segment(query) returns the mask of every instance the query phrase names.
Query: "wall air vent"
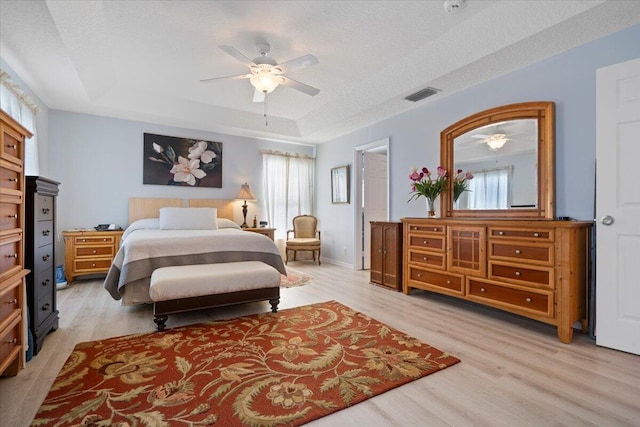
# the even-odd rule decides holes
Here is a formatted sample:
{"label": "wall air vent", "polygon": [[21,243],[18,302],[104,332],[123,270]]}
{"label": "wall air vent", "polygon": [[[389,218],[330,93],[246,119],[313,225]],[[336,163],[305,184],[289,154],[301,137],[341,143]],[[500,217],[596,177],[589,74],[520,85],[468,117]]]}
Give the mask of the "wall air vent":
{"label": "wall air vent", "polygon": [[426,88],[412,94],[404,98],[405,99],[409,101],[416,102],[428,97],[434,95],[440,91],[441,90],[431,87],[426,87]]}

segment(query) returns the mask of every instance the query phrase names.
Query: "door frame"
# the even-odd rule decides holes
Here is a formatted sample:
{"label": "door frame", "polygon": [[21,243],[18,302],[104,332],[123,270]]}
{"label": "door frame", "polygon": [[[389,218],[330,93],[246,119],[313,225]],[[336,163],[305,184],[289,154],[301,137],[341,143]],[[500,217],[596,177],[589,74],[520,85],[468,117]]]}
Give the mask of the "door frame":
{"label": "door frame", "polygon": [[363,174],[362,173],[363,164],[362,157],[363,152],[374,151],[378,151],[386,148],[387,158],[387,220],[389,219],[390,201],[390,185],[389,181],[390,173],[390,137],[385,137],[363,145],[357,146],[354,149],[354,211],[354,254],[353,265],[355,270],[363,270],[363,264],[362,259],[363,255],[362,244],[363,235],[362,230],[363,226],[362,215],[363,194],[362,185]]}

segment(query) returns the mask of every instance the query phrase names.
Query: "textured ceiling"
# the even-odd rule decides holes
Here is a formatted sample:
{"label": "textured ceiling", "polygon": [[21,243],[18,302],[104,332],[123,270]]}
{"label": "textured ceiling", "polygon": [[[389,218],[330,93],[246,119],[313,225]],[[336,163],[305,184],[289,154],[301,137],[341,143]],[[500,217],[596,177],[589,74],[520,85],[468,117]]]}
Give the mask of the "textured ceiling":
{"label": "textured ceiling", "polygon": [[[454,15],[446,13],[440,1],[20,1],[0,0],[0,54],[49,108],[151,122],[210,131],[297,142],[319,143],[538,61],[549,56],[640,22],[640,1],[613,0],[605,1],[491,1],[467,0],[466,7]],[[280,63],[310,53],[319,58],[319,64],[287,75],[321,90],[315,98],[286,87],[278,87],[268,98],[269,126],[265,126],[262,104],[252,102],[253,89],[247,80],[226,80],[202,84],[200,79],[246,73],[248,68],[218,48],[219,44],[232,46],[251,58],[259,56],[254,42],[260,37],[271,43],[271,56]],[[429,85],[442,90],[436,95],[414,104],[402,98]]]}

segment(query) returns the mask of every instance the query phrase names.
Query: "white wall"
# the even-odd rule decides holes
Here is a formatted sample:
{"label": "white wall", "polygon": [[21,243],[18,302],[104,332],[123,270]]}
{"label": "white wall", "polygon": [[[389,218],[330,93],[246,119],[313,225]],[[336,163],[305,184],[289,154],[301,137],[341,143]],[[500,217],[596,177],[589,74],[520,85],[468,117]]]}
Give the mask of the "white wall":
{"label": "white wall", "polygon": [[[127,225],[129,197],[205,198],[234,199],[244,181],[250,184],[257,201],[249,203],[248,222],[256,214],[260,220],[260,201],[262,197],[262,158],[260,150],[269,149],[308,154],[313,154],[314,148],[310,146],[281,143],[173,127],[53,110],[49,110],[49,177],[62,183],[58,200],[58,231],[76,228],[90,228],[99,223],[117,223],[123,227]],[[223,188],[200,188],[142,184],[143,144],[143,132],[172,136],[223,142]],[[242,223],[241,201],[236,201],[235,214],[236,222]]]}
{"label": "white wall", "polygon": [[390,138],[389,156],[390,166],[390,220],[398,220],[403,217],[426,216],[424,199],[408,203],[410,185],[408,174],[412,166],[435,168],[439,163],[439,134],[441,130],[469,115],[492,107],[519,102],[534,101],[552,101],[556,103],[556,215],[588,220],[593,219],[595,184],[595,70],[600,67],[640,57],[640,24],[620,32],[578,47],[522,69],[483,83],[370,126],[340,137],[318,146],[316,169],[317,177],[317,214],[321,220],[323,241],[323,256],[338,263],[354,265],[353,244],[354,205],[331,205],[329,171],[338,164],[353,163],[353,148],[386,137]]}

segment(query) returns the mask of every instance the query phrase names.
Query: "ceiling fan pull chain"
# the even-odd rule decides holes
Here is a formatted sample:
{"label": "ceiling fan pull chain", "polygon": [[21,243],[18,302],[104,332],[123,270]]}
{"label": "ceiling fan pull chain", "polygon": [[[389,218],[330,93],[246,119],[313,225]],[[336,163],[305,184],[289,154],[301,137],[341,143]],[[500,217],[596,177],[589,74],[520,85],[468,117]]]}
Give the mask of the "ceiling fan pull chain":
{"label": "ceiling fan pull chain", "polygon": [[268,95],[269,94],[265,93],[264,106],[264,113],[265,123],[265,127],[268,127],[267,110]]}

